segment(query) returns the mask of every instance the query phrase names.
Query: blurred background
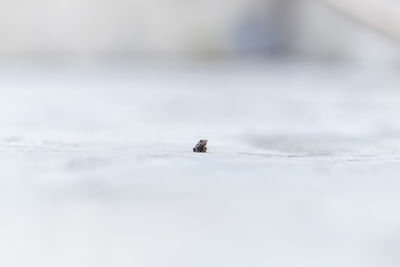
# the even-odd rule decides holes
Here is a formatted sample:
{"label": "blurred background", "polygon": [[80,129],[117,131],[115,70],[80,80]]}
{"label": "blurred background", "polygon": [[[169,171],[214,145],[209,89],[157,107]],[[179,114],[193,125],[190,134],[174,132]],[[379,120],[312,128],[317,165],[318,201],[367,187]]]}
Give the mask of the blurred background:
{"label": "blurred background", "polygon": [[[340,267],[398,267],[400,263],[400,214],[398,207],[400,192],[400,101],[400,0],[114,0],[0,0],[0,266],[11,267],[131,266],[160,267],[215,266]],[[207,154],[192,153],[192,148],[202,137],[209,140]]]}
{"label": "blurred background", "polygon": [[399,3],[395,0],[344,1],[340,0],[258,0],[188,1],[171,0],[163,1],[126,1],[122,0],[114,1],[50,1],[45,0],[37,2],[3,0],[0,17],[0,56],[2,60],[29,60],[33,59],[52,60],[105,60],[167,59],[171,60],[192,58],[209,60],[242,57],[261,57],[265,60],[270,57],[300,57],[319,60],[356,62],[366,64],[397,64],[399,57],[398,53],[399,25]]}

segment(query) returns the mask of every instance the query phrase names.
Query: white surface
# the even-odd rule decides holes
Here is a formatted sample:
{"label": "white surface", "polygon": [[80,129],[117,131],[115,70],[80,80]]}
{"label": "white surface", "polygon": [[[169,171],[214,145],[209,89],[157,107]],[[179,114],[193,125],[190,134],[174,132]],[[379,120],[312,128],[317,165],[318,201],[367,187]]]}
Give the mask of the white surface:
{"label": "white surface", "polygon": [[[0,163],[0,240],[1,266],[304,266],[399,266],[400,222],[399,201],[400,145],[399,96],[396,74],[383,69],[372,70],[303,64],[245,64],[161,67],[152,65],[107,67],[79,66],[2,66],[0,70]],[[196,154],[190,151],[199,138],[209,138],[209,154]]]}

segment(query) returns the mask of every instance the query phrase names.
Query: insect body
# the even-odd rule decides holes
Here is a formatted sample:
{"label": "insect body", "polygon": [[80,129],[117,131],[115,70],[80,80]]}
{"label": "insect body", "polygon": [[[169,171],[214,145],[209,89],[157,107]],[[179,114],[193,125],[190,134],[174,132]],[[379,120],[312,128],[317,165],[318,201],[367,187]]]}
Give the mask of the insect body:
{"label": "insect body", "polygon": [[204,154],[207,150],[207,145],[208,141],[209,140],[203,139],[199,141],[193,149],[193,152],[204,152]]}

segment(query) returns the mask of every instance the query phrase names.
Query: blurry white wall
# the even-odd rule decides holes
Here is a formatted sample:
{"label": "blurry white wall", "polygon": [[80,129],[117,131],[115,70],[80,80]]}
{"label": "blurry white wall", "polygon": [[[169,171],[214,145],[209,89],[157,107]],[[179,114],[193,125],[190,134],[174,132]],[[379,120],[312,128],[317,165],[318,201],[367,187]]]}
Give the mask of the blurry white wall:
{"label": "blurry white wall", "polygon": [[[384,32],[373,25],[369,24],[368,21],[374,14],[373,10],[360,17],[352,15],[345,4],[340,8],[331,5],[332,0],[310,0],[308,1],[302,1],[301,11],[300,12],[301,16],[298,22],[298,26],[297,43],[292,48],[308,57],[320,57],[332,60],[347,60],[369,64],[382,63],[396,63],[400,62],[400,47],[396,36]],[[359,0],[348,0],[349,8],[354,8],[354,2]],[[365,11],[364,5],[356,5]]]}
{"label": "blurry white wall", "polygon": [[[30,1],[26,0],[2,0],[0,11],[0,58],[70,58],[109,58],[164,57],[211,57],[245,55],[285,55],[304,56],[317,59],[352,60],[364,62],[399,62],[399,52],[398,42],[387,34],[381,34],[368,24],[342,11],[346,9],[346,5],[332,8],[325,0],[224,0],[219,1],[203,0],[186,1],[182,0],[57,0]],[[360,6],[357,2],[352,8]],[[392,8],[400,8],[397,4]]]}

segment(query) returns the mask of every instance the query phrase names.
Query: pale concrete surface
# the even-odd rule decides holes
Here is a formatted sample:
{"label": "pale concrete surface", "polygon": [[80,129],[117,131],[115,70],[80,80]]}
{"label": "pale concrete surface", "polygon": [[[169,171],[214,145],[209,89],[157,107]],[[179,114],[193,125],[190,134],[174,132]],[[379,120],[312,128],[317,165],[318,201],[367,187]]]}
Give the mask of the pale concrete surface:
{"label": "pale concrete surface", "polygon": [[[379,67],[371,69],[298,63],[261,64],[240,62],[231,64],[162,66],[149,64],[109,66],[51,66],[3,65],[0,70],[0,197],[1,201],[0,266],[243,266],[399,266],[400,214],[399,210],[400,136],[398,75],[394,71]],[[194,154],[190,150],[200,138],[209,138],[209,154]]]}

